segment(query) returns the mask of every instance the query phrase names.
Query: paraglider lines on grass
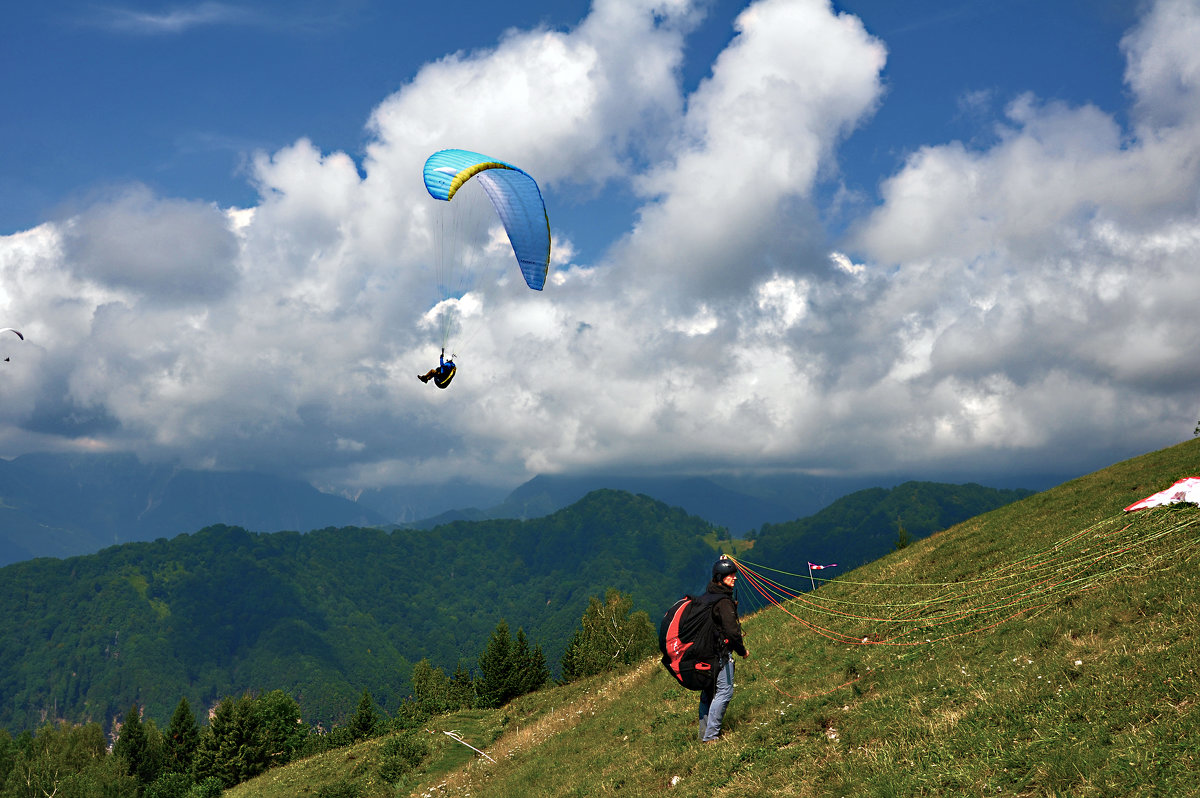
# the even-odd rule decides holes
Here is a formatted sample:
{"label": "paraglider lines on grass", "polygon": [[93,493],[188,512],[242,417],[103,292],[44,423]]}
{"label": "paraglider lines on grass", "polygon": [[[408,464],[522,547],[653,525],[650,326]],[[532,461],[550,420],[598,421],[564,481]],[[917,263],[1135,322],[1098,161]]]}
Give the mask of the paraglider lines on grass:
{"label": "paraglider lines on grass", "polygon": [[[1014,556],[992,568],[951,582],[855,582],[840,578],[813,580],[812,573],[795,574],[734,558],[753,601],[778,608],[813,633],[837,643],[859,645],[918,646],[984,632],[1021,617],[1035,614],[1064,598],[1108,583],[1123,574],[1142,574],[1160,568],[1199,544],[1192,536],[1179,534],[1200,522],[1198,515],[1163,514],[1130,520],[1125,515],[1109,518],[1038,550]],[[811,581],[837,588],[804,590],[802,586]],[[858,597],[869,593],[873,601]]]}

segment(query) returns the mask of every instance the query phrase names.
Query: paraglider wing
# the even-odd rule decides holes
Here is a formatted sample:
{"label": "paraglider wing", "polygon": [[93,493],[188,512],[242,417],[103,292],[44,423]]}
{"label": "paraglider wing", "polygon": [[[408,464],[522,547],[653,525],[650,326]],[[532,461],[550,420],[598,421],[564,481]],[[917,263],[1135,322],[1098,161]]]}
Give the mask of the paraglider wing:
{"label": "paraglider wing", "polygon": [[[11,332],[15,334],[19,339],[23,341],[24,337],[22,333],[14,328],[7,327],[5,328],[0,328],[0,333],[7,332]],[[5,357],[2,362],[10,362],[10,357]]]}
{"label": "paraglider wing", "polygon": [[449,148],[435,153],[428,158],[424,167],[424,182],[429,194],[437,200],[452,201],[459,188],[470,179],[476,179],[485,191],[504,227],[527,285],[534,290],[542,290],[547,276],[550,256],[550,234],[548,217],[540,190],[535,180],[526,172],[510,164],[470,151]]}

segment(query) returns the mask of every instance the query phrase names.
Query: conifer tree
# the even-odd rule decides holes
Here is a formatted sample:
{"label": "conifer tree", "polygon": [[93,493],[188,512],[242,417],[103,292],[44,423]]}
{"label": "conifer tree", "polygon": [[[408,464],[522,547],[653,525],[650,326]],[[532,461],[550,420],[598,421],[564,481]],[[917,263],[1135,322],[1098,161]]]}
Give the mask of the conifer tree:
{"label": "conifer tree", "polygon": [[374,735],[378,721],[374,704],[369,692],[365,690],[355,712],[348,721],[347,728],[353,741],[358,741],[368,739]]}
{"label": "conifer tree", "polygon": [[120,730],[120,733],[112,752],[125,760],[130,774],[136,778],[141,785],[146,785],[154,781],[158,774],[158,768],[145,729],[142,724],[140,708],[135,703],[126,715]]}
{"label": "conifer tree", "polygon": [[585,632],[584,628],[577,628],[573,633],[567,644],[560,662],[561,676],[561,682],[565,684],[590,675],[590,668],[586,658],[587,653]]}
{"label": "conifer tree", "polygon": [[448,702],[451,710],[472,708],[475,704],[476,698],[476,690],[475,679],[463,662],[460,660],[450,681],[448,692]]}
{"label": "conifer tree", "polygon": [[228,788],[263,772],[269,765],[270,755],[261,716],[256,710],[254,698],[245,695],[238,699],[224,698],[217,707],[208,726],[202,731],[193,761],[193,776],[198,783],[213,776]]}
{"label": "conifer tree", "polygon": [[530,643],[522,628],[518,628],[515,646],[513,650],[513,697],[532,692],[544,686],[549,680],[550,676],[546,661],[540,645],[531,647]]}
{"label": "conifer tree", "polygon": [[532,646],[523,629],[519,627],[515,640],[510,635],[509,628],[506,621],[502,619],[489,639],[487,646],[478,661],[481,676],[476,683],[476,690],[480,706],[498,707],[519,696],[537,689],[549,681],[550,676],[541,646]]}
{"label": "conifer tree", "polygon": [[535,644],[529,666],[530,679],[528,683],[530,692],[538,690],[550,683],[551,675],[545,655],[540,644]]}
{"label": "conifer tree", "polygon": [[164,737],[164,757],[163,768],[165,772],[189,773],[198,743],[200,734],[198,724],[185,696],[180,701],[172,716]]}
{"label": "conifer tree", "polygon": [[512,641],[507,622],[502,619],[490,637],[486,647],[478,661],[480,675],[477,687],[480,706],[492,708],[501,706],[513,697],[512,690],[512,674],[513,670]]}

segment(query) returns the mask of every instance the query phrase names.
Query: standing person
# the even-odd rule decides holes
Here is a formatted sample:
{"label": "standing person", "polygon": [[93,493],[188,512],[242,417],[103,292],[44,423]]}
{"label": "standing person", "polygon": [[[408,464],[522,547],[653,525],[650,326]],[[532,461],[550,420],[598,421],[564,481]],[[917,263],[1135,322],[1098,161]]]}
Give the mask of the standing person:
{"label": "standing person", "polygon": [[730,653],[735,652],[747,659],[749,654],[745,646],[737,612],[737,603],[733,597],[737,576],[736,567],[732,560],[723,556],[713,565],[712,578],[702,599],[709,603],[718,636],[720,655],[715,688],[701,691],[699,707],[699,735],[702,742],[714,742],[719,739],[723,717],[733,693],[734,681],[734,664]]}

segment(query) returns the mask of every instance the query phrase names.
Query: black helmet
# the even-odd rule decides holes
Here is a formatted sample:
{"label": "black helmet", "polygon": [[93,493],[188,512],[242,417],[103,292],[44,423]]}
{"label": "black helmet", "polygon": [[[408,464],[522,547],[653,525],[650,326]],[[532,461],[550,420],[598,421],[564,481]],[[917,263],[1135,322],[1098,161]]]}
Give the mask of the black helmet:
{"label": "black helmet", "polygon": [[712,579],[719,580],[731,574],[736,574],[737,570],[732,560],[722,557],[714,563],[712,570]]}

